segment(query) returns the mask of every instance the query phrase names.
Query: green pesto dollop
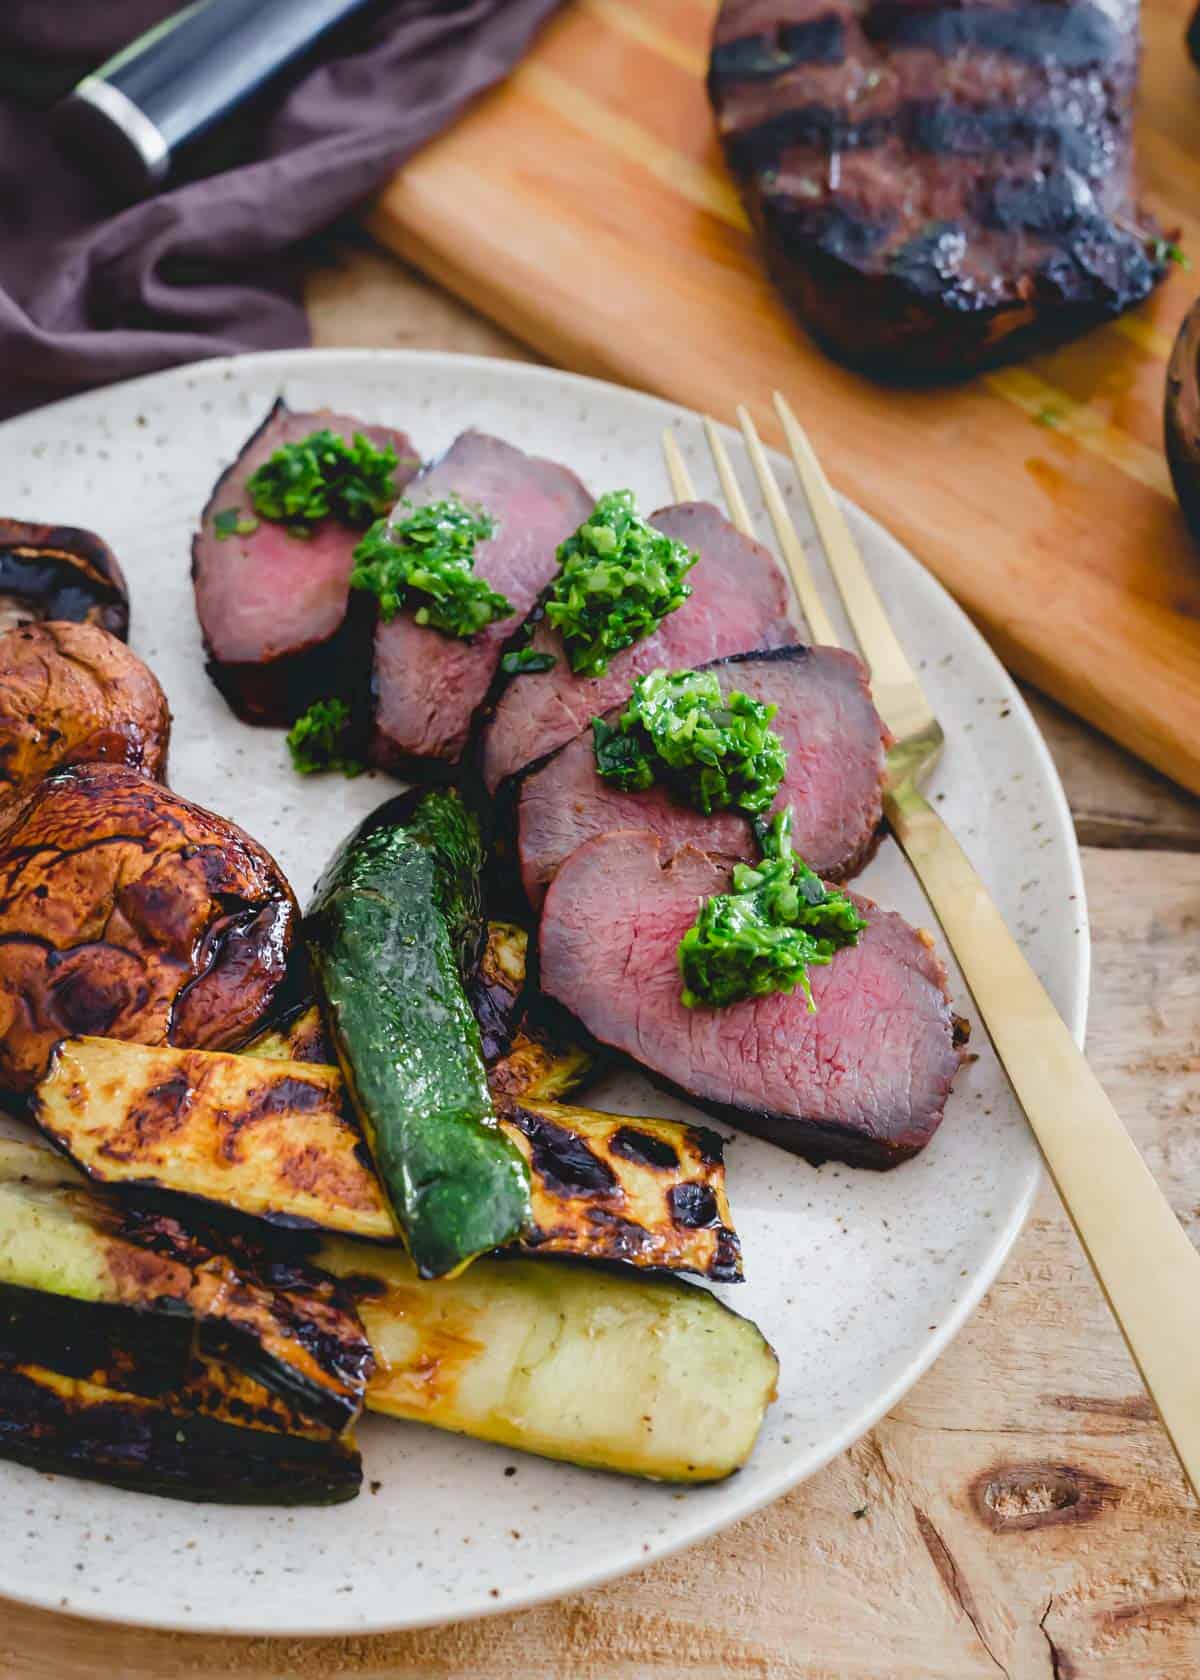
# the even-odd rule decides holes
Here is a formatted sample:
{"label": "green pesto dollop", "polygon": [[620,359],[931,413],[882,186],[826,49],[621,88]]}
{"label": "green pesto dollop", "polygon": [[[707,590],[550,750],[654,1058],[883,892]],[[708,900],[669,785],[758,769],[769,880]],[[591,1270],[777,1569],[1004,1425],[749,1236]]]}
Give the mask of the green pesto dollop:
{"label": "green pesto dollop", "polygon": [[408,512],[374,524],[355,549],[350,585],[376,594],[382,619],[389,622],[402,607],[411,608],[416,622],[463,639],[514,612],[512,604],[474,571],[476,546],[493,535],[495,527],[490,516],[455,497],[417,507],[406,501],[400,505]]}
{"label": "green pesto dollop", "polygon": [[394,474],[399,462],[391,445],[376,446],[358,432],[350,443],[329,429],[323,429],[275,451],[247,482],[247,491],[258,516],[292,525],[296,535],[308,534],[307,527],[330,515],[350,526],[363,528],[390,508],[397,497]]}
{"label": "green pesto dollop", "polygon": [[828,888],[791,848],[791,807],[767,823],[756,822],[763,857],[758,866],[735,865],[730,893],[710,896],[679,944],[678,957],[683,983],[681,1000],[688,1008],[703,1004],[721,1007],[749,998],[803,988],[810,1010],[815,1010],[808,971],[812,966],[829,964],[838,950],[856,944],[867,922],[844,891]]}
{"label": "green pesto dollop", "polygon": [[350,754],[349,745],[353,724],[351,709],[344,700],[337,697],[315,701],[293,724],[286,738],[293,766],[301,775],[328,771],[353,776],[360,774],[365,766]]}
{"label": "green pesto dollop", "polygon": [[602,496],[588,520],[557,549],[561,568],[550,588],[545,609],[546,619],[560,631],[573,672],[594,677],[604,674],[613,655],[653,632],[668,614],[683,604],[692,591],[683,578],[699,557],[682,544],[657,531],[638,515],[632,492],[618,491]]}
{"label": "green pesto dollop", "polygon": [[750,813],[761,813],[773,803],[787,768],[787,753],[778,735],[769,726],[778,709],[733,689],[726,698],[714,671],[669,671],[659,669],[636,678],[629,703],[615,725],[593,718],[594,753],[599,776],[625,790],[643,790],[658,782],[668,785],[679,798],[708,815],[715,810],[735,807]]}

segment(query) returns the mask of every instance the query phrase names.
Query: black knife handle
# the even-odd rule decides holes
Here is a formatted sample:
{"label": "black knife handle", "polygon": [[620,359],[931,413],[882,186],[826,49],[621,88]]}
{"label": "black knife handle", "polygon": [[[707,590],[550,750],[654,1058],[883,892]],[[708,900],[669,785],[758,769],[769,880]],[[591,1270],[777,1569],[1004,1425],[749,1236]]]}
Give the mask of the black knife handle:
{"label": "black knife handle", "polygon": [[97,173],[112,175],[125,193],[151,192],[167,179],[176,152],[214,127],[316,43],[320,37],[364,7],[371,0],[198,0],[150,31],[84,79],[58,108],[60,132]]}

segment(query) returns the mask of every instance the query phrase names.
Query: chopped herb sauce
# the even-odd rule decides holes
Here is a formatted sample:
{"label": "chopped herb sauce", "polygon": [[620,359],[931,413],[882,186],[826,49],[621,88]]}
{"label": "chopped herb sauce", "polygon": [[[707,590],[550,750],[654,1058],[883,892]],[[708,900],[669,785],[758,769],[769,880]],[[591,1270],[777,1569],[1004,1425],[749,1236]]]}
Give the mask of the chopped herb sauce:
{"label": "chopped herb sauce", "polygon": [[259,528],[259,521],[256,517],[235,507],[231,507],[217,512],[214,518],[214,532],[217,540],[224,541],[240,535],[250,535]]}
{"label": "chopped herb sauce", "polygon": [[510,616],[515,610],[510,602],[474,571],[476,545],[494,534],[494,522],[484,511],[467,507],[458,497],[414,508],[408,501],[400,505],[409,510],[403,517],[377,521],[355,549],[351,586],[377,595],[381,617],[389,622],[402,607],[412,608],[415,621],[452,636],[469,637],[493,621]]}
{"label": "chopped herb sauce", "polygon": [[286,737],[294,768],[300,773],[339,772],[352,777],[361,773],[365,766],[347,753],[352,727],[351,708],[339,697],[315,701],[295,722]]}
{"label": "chopped herb sauce", "polygon": [[393,476],[399,462],[392,446],[377,447],[359,432],[350,443],[326,428],[299,441],[282,446],[249,478],[246,488],[257,513],[264,518],[288,524],[291,536],[307,535],[309,526],[330,515],[347,525],[362,528],[392,507],[397,494]]}
{"label": "chopped herb sauce", "polygon": [[501,661],[502,670],[507,675],[541,672],[553,668],[557,662],[556,657],[548,652],[538,651],[529,646],[505,653]]}
{"label": "chopped herb sauce", "polygon": [[704,1004],[720,1007],[753,997],[803,988],[810,1010],[815,1010],[808,973],[811,966],[828,964],[839,949],[856,944],[867,922],[844,892],[826,888],[817,875],[791,850],[791,807],[767,823],[756,821],[763,858],[757,868],[738,863],[733,870],[732,892],[707,898],[679,945],[678,957],[683,983],[681,1000],[688,1008]]}
{"label": "chopped herb sauce", "polygon": [[653,632],[668,614],[683,604],[692,591],[683,578],[700,557],[655,529],[638,516],[632,492],[620,491],[603,495],[589,519],[557,550],[561,568],[550,589],[545,609],[547,618],[562,634],[570,666],[577,675],[598,676],[605,672],[613,655]]}
{"label": "chopped herb sauce", "polygon": [[753,814],[766,810],[774,800],[787,768],[787,754],[779,737],[769,726],[778,707],[756,701],[737,689],[725,697],[715,672],[685,670],[674,673],[659,669],[635,679],[629,704],[615,725],[593,718],[595,760],[599,776],[626,790],[644,790],[659,781],[706,815],[732,806]]}

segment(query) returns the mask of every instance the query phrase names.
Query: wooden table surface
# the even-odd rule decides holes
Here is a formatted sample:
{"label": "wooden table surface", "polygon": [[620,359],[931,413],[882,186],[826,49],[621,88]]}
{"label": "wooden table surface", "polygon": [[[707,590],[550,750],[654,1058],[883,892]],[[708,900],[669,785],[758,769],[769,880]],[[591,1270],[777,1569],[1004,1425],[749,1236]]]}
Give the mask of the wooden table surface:
{"label": "wooden table surface", "polygon": [[[718,1680],[731,1676],[836,1680],[1195,1680],[1200,1671],[1200,1519],[1064,1214],[1047,1187],[1007,1267],[963,1333],[907,1398],[863,1441],[787,1498],[721,1535],[636,1576],[538,1609],[411,1635],[310,1641],[225,1639],[123,1630],[6,1605],[0,1611],[0,1675],[22,1680],[70,1680],[102,1673],[116,1680],[310,1680],[344,1675],[389,1680]],[[1200,1240],[1200,806],[1047,703],[1030,696],[1064,777],[1083,848],[1095,947],[1089,1054],[1185,1225]],[[312,277],[309,294],[315,341],[320,345],[429,346],[522,358],[521,347],[381,253],[350,249]]]}

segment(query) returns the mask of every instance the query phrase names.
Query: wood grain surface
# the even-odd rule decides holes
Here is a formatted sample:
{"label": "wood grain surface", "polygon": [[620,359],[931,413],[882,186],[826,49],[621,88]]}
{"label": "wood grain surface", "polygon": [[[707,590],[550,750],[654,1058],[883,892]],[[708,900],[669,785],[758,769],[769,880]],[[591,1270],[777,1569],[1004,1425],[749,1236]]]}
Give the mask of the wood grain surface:
{"label": "wood grain surface", "polygon": [[[1200,560],[1174,503],[1160,441],[1164,366],[1177,325],[1200,281],[1177,271],[1146,307],[1058,351],[947,390],[889,391],[833,365],[789,318],[765,279],[735,193],[721,165],[701,81],[716,0],[571,0],[509,83],[408,165],[377,203],[369,224],[381,239],[557,363],[658,391],[727,420],[741,398],[773,436],[772,386],[787,390],[837,484],[897,532],[969,608],[1012,668],[1186,785],[1200,791]],[[1145,72],[1138,135],[1145,202],[1200,260],[1200,81],[1181,45],[1192,0],[1144,0]]]}
{"label": "wood grain surface", "polygon": [[[224,1639],[125,1630],[0,1603],[0,1678],[10,1680],[341,1680],[860,1680],[1193,1680],[1200,1671],[1200,1515],[1188,1500],[1180,1475],[1063,1213],[1048,1188],[1002,1275],[962,1334],[900,1406],[867,1438],[794,1493],[724,1534],[621,1582],[527,1612],[410,1635],[309,1641]],[[1090,1055],[1191,1234],[1200,1239],[1200,805],[1033,694],[1081,828],[1095,948]],[[522,347],[384,255],[355,249],[312,275],[308,295],[316,343],[327,345],[413,345],[521,357]]]}

